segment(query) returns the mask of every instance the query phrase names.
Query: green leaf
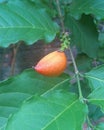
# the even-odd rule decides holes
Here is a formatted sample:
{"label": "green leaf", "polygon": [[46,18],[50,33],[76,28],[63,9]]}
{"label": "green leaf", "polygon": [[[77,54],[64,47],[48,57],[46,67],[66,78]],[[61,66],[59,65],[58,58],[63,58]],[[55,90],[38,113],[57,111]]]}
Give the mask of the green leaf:
{"label": "green leaf", "polygon": [[58,32],[58,28],[57,24],[52,21],[46,12],[45,9],[39,8],[41,9],[35,8],[35,4],[33,2],[26,0],[21,0],[23,1],[17,0],[13,1],[11,1],[4,3],[0,4],[0,41],[0,46],[5,47],[9,46],[12,42],[13,44],[21,40],[25,41],[28,45],[32,44],[38,40],[43,39],[47,41],[48,42],[52,41],[55,37],[56,33]]}
{"label": "green leaf", "polygon": [[104,46],[103,48],[99,48],[98,54],[98,58],[102,64],[103,62],[104,64]]}
{"label": "green leaf", "polygon": [[[104,117],[104,87],[100,87],[96,89],[90,94],[89,94],[88,98],[88,102],[92,104],[93,105],[95,105],[93,106],[91,106],[90,110],[90,117],[91,115],[92,114],[96,114],[91,116],[94,116],[92,117],[95,121],[100,118],[103,117]],[[94,107],[96,110],[97,111],[93,110],[93,109]],[[92,109],[93,111],[91,112]],[[96,108],[95,106],[96,105]]]}
{"label": "green leaf", "polygon": [[10,117],[7,125],[6,130],[18,130],[22,129],[29,130],[67,130],[67,129],[74,130],[81,130],[82,128],[83,123],[84,123],[87,112],[87,108],[85,104],[81,103],[74,94],[71,94],[68,92],[53,91],[50,95],[42,97],[33,97],[24,103],[19,111],[15,114]]}
{"label": "green leaf", "polygon": [[17,111],[20,107],[23,101],[25,101],[25,100],[33,95],[37,94],[40,95],[47,93],[53,90],[54,89],[62,88],[67,89],[69,89],[69,76],[65,74],[62,75],[58,77],[51,78],[45,77],[37,73],[32,69],[31,69],[24,71],[22,74],[14,77],[12,77],[0,83],[0,128],[4,126],[5,125],[10,114],[11,114]]}
{"label": "green leaf", "polygon": [[96,129],[94,130],[104,130],[104,123],[99,123],[96,127]]}
{"label": "green leaf", "polygon": [[[76,60],[77,66],[79,71],[82,73],[89,72],[87,71],[91,70],[92,66],[91,67],[92,63],[92,59],[90,58],[86,55],[82,53],[83,54],[78,54],[75,60]],[[71,64],[68,66],[68,70],[73,71],[74,73],[74,69],[73,64]]]}
{"label": "green leaf", "polygon": [[89,114],[88,115],[91,120],[93,120],[93,122],[96,122],[103,117],[104,117],[104,115],[99,106],[96,105],[91,103],[88,103]]}
{"label": "green leaf", "polygon": [[100,42],[100,46],[103,47],[104,47],[104,32],[99,32],[99,37],[98,38]]}
{"label": "green leaf", "polygon": [[89,86],[91,89],[95,89],[99,87],[100,87],[104,88],[104,65],[100,65],[102,66],[99,66],[93,69],[89,72],[85,74],[85,78],[88,80]]}
{"label": "green leaf", "polygon": [[66,22],[67,27],[69,27],[69,28],[72,33],[71,38],[72,36],[71,40],[72,38],[72,44],[73,44],[77,45],[78,49],[82,52],[86,54],[90,57],[94,58],[97,57],[97,53],[99,46],[98,37],[98,33],[95,25],[91,16],[87,16],[83,15],[83,16],[80,20],[76,20],[69,15],[68,15],[65,20]]}
{"label": "green leaf", "polygon": [[86,14],[90,14],[94,15],[97,19],[103,19],[104,17],[104,1],[102,0],[83,0],[85,1],[81,0],[73,0],[71,6],[70,5],[70,10],[71,16],[72,14],[75,18],[79,19],[77,18],[80,18],[83,13]]}
{"label": "green leaf", "polygon": [[0,3],[7,2],[7,0],[0,0]]}
{"label": "green leaf", "polygon": [[96,89],[88,96],[88,100],[89,102],[98,106],[100,106],[101,109],[104,113],[104,87],[100,87]]}

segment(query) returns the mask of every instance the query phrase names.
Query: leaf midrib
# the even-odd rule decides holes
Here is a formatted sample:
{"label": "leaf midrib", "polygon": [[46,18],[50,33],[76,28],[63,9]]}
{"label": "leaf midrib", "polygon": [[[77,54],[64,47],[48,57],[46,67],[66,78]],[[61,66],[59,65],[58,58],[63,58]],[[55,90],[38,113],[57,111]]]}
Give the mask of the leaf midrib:
{"label": "leaf midrib", "polygon": [[99,99],[93,98],[95,99],[87,99],[90,101],[104,101],[104,99]]}
{"label": "leaf midrib", "polygon": [[100,82],[104,82],[104,80],[103,79],[99,79],[99,78],[88,75],[84,77],[92,79],[97,80]]}
{"label": "leaf midrib", "polygon": [[25,28],[29,29],[27,28],[40,30],[45,30],[49,32],[50,31],[45,28],[41,28],[33,26],[7,26],[5,27],[0,27],[0,29],[21,29]]}
{"label": "leaf midrib", "polygon": [[77,99],[69,105],[67,106],[69,107],[67,107],[61,112],[52,120],[45,126],[40,130],[45,130],[49,125],[55,121],[66,111],[78,101],[78,99]]}

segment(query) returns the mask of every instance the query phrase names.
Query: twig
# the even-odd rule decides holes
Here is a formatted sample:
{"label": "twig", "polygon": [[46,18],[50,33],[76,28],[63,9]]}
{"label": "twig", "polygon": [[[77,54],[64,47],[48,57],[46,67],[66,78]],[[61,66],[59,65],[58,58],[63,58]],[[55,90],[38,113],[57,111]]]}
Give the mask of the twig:
{"label": "twig", "polygon": [[3,52],[2,56],[3,55],[1,58],[0,64],[0,68],[4,67],[3,66],[3,64],[5,56],[6,49],[4,49]]}
{"label": "twig", "polygon": [[63,18],[61,11],[60,6],[59,0],[56,0],[57,6],[58,11],[61,24],[63,33],[65,32],[64,22],[62,21],[64,21]]}
{"label": "twig", "polygon": [[15,72],[15,65],[17,52],[20,45],[20,41],[17,46],[15,45],[13,45],[13,57],[11,65],[11,70],[10,75],[13,76]]}

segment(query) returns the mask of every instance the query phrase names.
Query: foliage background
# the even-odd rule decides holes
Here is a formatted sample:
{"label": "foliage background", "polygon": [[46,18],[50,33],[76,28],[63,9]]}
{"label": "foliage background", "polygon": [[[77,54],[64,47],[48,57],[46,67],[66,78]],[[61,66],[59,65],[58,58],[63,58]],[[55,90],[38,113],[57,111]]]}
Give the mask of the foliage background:
{"label": "foliage background", "polygon": [[[22,73],[16,76],[13,76],[15,70],[16,60],[18,52],[17,50],[22,46],[24,42],[31,47],[39,40],[43,40],[46,45],[50,43],[54,40],[59,42],[59,36],[61,31],[59,15],[57,9],[57,2],[54,0],[49,1],[47,0],[13,0],[0,0],[0,51],[5,50],[6,47],[13,54],[12,61],[10,61],[11,71],[12,76],[7,79],[0,82],[0,130],[18,130],[23,129],[28,130],[32,129],[39,130],[41,129],[46,130],[52,130],[50,129],[59,130],[69,130],[67,129],[75,130],[79,130],[83,129],[83,125],[86,121],[87,128],[91,128],[95,130],[103,130],[104,126],[103,122],[98,123],[102,116],[103,118],[104,104],[104,64],[104,24],[104,9],[103,11],[104,4],[104,0],[88,0],[83,2],[83,0],[60,0],[60,6],[64,20],[65,25],[65,29],[69,31],[71,39],[71,45],[76,61],[78,68],[81,74],[80,80],[83,94],[84,98],[84,103],[80,101],[79,97],[79,93],[72,63],[69,60],[69,65],[66,72],[67,72],[58,77],[52,78],[45,77],[38,74],[32,69],[27,69]],[[0,67],[2,71],[2,68],[4,58],[8,59],[7,54],[5,58],[1,57]],[[68,55],[70,53],[66,52]]]}

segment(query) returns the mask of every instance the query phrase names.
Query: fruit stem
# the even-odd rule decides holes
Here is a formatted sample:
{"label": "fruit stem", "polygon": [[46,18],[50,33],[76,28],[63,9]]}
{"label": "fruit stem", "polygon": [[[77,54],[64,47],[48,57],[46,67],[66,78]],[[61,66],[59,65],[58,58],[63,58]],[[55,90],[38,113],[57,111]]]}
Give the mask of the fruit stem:
{"label": "fruit stem", "polygon": [[62,21],[64,21],[63,18],[61,11],[60,6],[59,0],[56,0],[58,13],[59,13],[60,22],[62,27],[62,31],[65,32],[64,22]]}
{"label": "fruit stem", "polygon": [[72,59],[72,61],[74,68],[77,81],[79,93],[79,99],[83,102],[84,101],[83,98],[81,87],[80,82],[79,72],[74,58],[71,48],[69,47],[70,54]]}
{"label": "fruit stem", "polygon": [[60,5],[59,0],[56,0],[57,8],[59,15],[61,25],[63,33],[64,34],[65,34],[63,39],[62,37],[62,46],[60,50],[63,51],[68,48],[69,48],[69,49],[71,56],[74,68],[77,81],[79,93],[79,98],[83,103],[84,101],[81,89],[80,80],[80,76],[79,78],[80,74],[79,76],[79,71],[78,71],[76,63],[72,52],[69,46],[70,44],[70,38],[67,37],[70,37],[66,34],[68,33],[65,33],[65,30],[64,21],[60,7]]}

